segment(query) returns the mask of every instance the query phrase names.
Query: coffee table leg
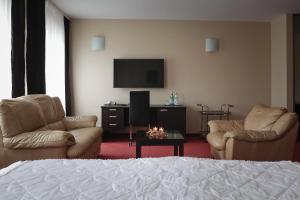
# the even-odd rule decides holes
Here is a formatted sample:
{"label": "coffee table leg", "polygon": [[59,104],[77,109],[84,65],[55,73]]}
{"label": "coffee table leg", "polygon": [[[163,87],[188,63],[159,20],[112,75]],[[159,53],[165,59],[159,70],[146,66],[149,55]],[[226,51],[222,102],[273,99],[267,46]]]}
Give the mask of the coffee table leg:
{"label": "coffee table leg", "polygon": [[141,145],[136,144],[136,158],[141,158]]}
{"label": "coffee table leg", "polygon": [[178,156],[178,145],[174,145],[174,156]]}
{"label": "coffee table leg", "polygon": [[179,156],[184,156],[184,144],[180,144],[179,147]]}

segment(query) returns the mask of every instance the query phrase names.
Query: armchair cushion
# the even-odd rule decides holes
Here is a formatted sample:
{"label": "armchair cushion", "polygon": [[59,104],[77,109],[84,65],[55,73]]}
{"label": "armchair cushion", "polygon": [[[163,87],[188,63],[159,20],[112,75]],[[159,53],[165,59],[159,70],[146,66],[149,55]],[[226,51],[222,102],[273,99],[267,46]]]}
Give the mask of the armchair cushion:
{"label": "armchair cushion", "polygon": [[28,96],[19,97],[19,98],[31,101],[36,103],[43,114],[43,118],[47,124],[55,122],[63,119],[65,114],[64,115],[64,111],[60,101],[57,102],[56,99],[58,97],[52,97],[42,94],[35,94],[33,95],[26,95]]}
{"label": "armchair cushion", "polygon": [[254,106],[245,119],[245,123],[244,126],[245,130],[250,130],[265,131],[269,131],[275,123],[283,114],[287,112],[287,109],[283,108],[270,107],[263,105],[258,105]]}
{"label": "armchair cushion", "polygon": [[4,147],[12,149],[16,149],[27,148],[31,149],[44,147],[62,147],[71,145],[75,144],[75,139],[73,135],[67,132],[63,131],[36,131],[34,132],[27,132],[19,134],[13,137],[3,137],[3,141]]}
{"label": "armchair cushion", "polygon": [[276,131],[278,135],[281,135],[285,133],[291,129],[298,121],[298,117],[296,113],[285,113],[284,115],[280,117],[274,125],[273,124],[272,130]]}
{"label": "armchair cushion", "polygon": [[233,138],[239,140],[250,142],[257,142],[270,141],[278,138],[278,136],[276,132],[274,131],[261,131],[247,130],[244,130],[240,131],[230,131],[225,133],[224,136],[225,140],[227,140],[229,138]]}
{"label": "armchair cushion", "polygon": [[84,128],[94,127],[96,126],[97,118],[96,116],[76,116],[72,117],[65,117],[63,120],[65,126],[67,130],[71,130],[75,129]]}
{"label": "armchair cushion", "polygon": [[65,117],[65,112],[62,104],[59,98],[57,97],[52,97],[52,99],[55,103],[56,108],[58,117],[60,118],[58,119],[61,119]]}
{"label": "armchair cushion", "polygon": [[12,99],[10,100],[4,100],[0,101],[0,126],[4,137],[11,137],[19,134],[25,132],[30,132],[35,130],[41,127],[45,126],[45,121],[44,123],[43,117],[39,109],[34,102],[21,100],[22,99]]}
{"label": "armchair cushion", "polygon": [[102,134],[102,129],[98,127],[91,127],[89,128],[84,128],[73,130],[70,131],[70,132],[75,138],[76,143],[69,148],[67,152],[67,156],[70,158],[76,158],[80,157],[91,147],[93,143],[101,138]]}
{"label": "armchair cushion", "polygon": [[210,120],[208,124],[210,128],[210,132],[226,131],[235,130],[243,130],[244,125],[244,121],[242,120]]}
{"label": "armchair cushion", "polygon": [[55,130],[66,131],[65,125],[64,124],[62,120],[60,121],[59,121],[49,124],[47,124],[48,129],[51,130]]}
{"label": "armchair cushion", "polygon": [[44,131],[53,130],[66,131],[66,128],[62,120],[61,121],[53,122],[55,123],[47,124],[47,125],[36,130],[37,131]]}

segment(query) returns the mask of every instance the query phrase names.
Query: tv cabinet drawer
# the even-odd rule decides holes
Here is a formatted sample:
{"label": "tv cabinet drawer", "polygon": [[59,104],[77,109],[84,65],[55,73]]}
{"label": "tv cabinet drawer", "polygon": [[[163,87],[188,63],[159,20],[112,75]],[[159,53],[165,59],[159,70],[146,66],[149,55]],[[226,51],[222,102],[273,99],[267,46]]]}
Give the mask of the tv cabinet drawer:
{"label": "tv cabinet drawer", "polygon": [[108,123],[106,124],[112,123],[113,124],[124,125],[124,121],[123,118],[119,117],[115,117],[117,118],[109,118],[106,120],[104,120]]}
{"label": "tv cabinet drawer", "polygon": [[108,115],[121,115],[124,111],[124,109],[120,108],[104,108],[103,107],[102,112]]}
{"label": "tv cabinet drawer", "polygon": [[102,111],[102,127],[107,130],[114,130],[123,128],[125,126],[124,123],[124,109],[120,108],[103,108]]}
{"label": "tv cabinet drawer", "polygon": [[124,125],[121,125],[117,123],[106,123],[108,124],[103,124],[102,127],[106,130],[116,130],[124,128]]}

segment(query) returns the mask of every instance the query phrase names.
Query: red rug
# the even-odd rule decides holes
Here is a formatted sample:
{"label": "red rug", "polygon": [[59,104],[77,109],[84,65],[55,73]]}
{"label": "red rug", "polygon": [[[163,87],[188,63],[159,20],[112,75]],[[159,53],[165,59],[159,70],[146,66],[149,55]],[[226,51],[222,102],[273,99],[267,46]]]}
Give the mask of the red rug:
{"label": "red rug", "polygon": [[[128,139],[111,139],[106,141],[101,144],[101,151],[100,158],[107,159],[118,159],[135,158],[135,145],[129,147],[128,143]],[[210,153],[209,144],[205,142],[195,138],[187,138],[184,147],[184,155],[194,157],[203,157],[207,158],[210,157]],[[142,157],[156,157],[169,156],[173,156],[173,146],[143,146],[142,149]]]}
{"label": "red rug", "polygon": [[[128,139],[111,139],[104,141],[101,145],[101,152],[99,157],[103,159],[120,159],[135,158],[135,146],[128,146]],[[187,156],[193,157],[210,158],[210,149],[209,144],[200,139],[196,137],[188,137],[184,146],[184,155]],[[173,147],[169,146],[146,146],[142,148],[142,157],[154,157],[173,156]],[[298,142],[296,146],[295,156],[294,160],[300,162],[300,143]]]}

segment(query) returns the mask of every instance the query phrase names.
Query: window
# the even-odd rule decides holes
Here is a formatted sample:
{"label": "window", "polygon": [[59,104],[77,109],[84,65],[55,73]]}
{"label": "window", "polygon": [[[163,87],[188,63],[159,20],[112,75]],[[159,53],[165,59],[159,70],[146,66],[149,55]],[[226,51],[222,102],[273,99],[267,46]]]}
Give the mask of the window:
{"label": "window", "polygon": [[1,27],[0,36],[0,45],[1,43],[0,50],[0,99],[9,98],[11,98],[12,83],[11,66],[11,0],[1,0],[0,3],[0,29]]}
{"label": "window", "polygon": [[[64,20],[64,16],[50,1],[46,1],[45,12],[46,35],[45,48],[46,46],[45,58],[46,90],[46,94],[53,96],[58,96],[61,100],[64,107],[65,105],[65,39]],[[0,0],[0,29],[1,27],[0,36],[0,99],[11,98],[12,94],[11,50],[11,16],[12,0]]]}
{"label": "window", "polygon": [[64,21],[64,16],[50,1],[46,1],[46,8],[45,12],[46,18],[46,55],[45,53],[46,64],[45,68],[46,74],[46,94],[52,96],[58,96],[65,108],[65,44]]}

